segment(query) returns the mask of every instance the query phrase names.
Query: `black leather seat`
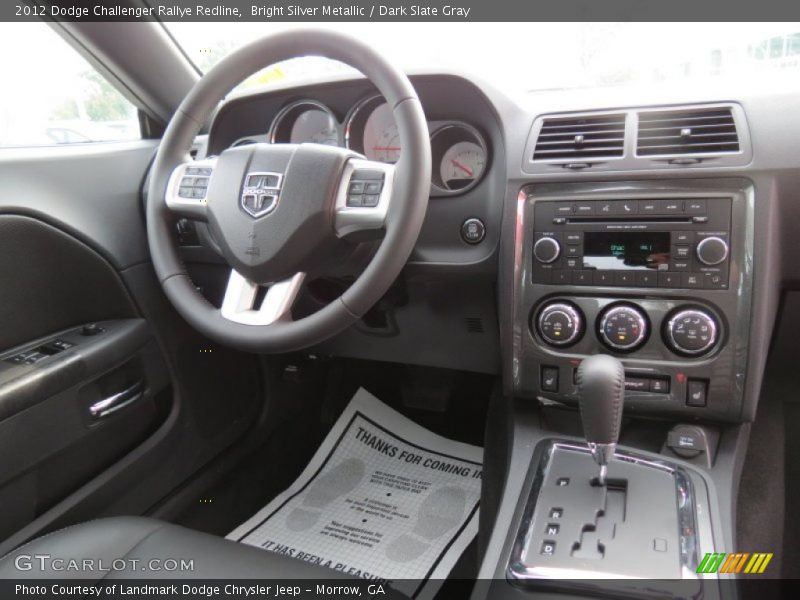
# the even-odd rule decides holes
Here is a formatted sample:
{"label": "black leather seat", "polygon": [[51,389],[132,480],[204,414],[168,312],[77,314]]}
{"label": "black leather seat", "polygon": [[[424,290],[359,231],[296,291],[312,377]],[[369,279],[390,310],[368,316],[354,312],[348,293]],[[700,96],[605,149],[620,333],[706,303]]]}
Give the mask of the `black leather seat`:
{"label": "black leather seat", "polygon": [[[333,570],[267,551],[152,519],[140,517],[114,517],[87,522],[51,533],[29,542],[0,559],[0,579],[38,578],[80,578],[93,580],[155,578],[163,579],[212,578],[245,579],[249,578],[312,579],[335,579],[344,577]],[[192,563],[192,570],[180,570],[181,560]],[[160,570],[150,569],[156,563]],[[36,556],[49,556],[43,561]],[[167,558],[177,562],[175,566]]]}

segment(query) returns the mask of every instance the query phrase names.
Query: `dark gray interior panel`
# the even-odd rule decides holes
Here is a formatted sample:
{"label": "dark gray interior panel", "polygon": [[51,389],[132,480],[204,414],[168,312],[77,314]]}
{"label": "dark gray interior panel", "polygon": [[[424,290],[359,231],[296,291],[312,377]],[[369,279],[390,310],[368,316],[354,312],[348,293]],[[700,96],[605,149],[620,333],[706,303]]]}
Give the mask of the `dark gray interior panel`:
{"label": "dark gray interior panel", "polygon": [[156,149],[157,141],[145,140],[134,142],[116,142],[0,150],[0,213],[14,213],[31,215],[55,225],[92,246],[116,268],[125,268],[149,259],[140,203],[133,200]]}

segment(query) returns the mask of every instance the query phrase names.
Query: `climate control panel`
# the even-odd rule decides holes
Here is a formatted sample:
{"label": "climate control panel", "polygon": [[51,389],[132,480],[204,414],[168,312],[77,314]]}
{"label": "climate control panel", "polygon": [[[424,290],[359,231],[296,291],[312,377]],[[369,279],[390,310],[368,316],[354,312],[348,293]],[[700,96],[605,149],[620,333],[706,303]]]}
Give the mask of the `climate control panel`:
{"label": "climate control panel", "polygon": [[[607,352],[618,354],[631,354],[643,347],[651,335],[652,319],[645,308],[635,302],[623,301],[604,304],[603,299],[582,298],[578,300],[582,308],[573,300],[561,299],[545,302],[531,314],[531,329],[545,346],[562,349],[569,348],[581,340],[585,333],[587,320],[594,316],[596,324],[594,335]],[[655,311],[656,317],[662,324],[662,336],[655,341],[656,346],[664,347],[672,354],[682,357],[701,357],[713,351],[718,345],[721,331],[720,322],[711,309],[689,304],[678,304],[667,310],[662,305]],[[588,319],[584,313],[585,309],[592,313]],[[647,302],[653,312],[653,300]]]}

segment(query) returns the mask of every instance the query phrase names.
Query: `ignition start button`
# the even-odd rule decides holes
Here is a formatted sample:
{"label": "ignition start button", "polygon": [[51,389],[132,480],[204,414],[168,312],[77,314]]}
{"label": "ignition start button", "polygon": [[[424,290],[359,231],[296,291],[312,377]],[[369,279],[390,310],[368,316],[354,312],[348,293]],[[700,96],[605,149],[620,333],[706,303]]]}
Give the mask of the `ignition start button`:
{"label": "ignition start button", "polygon": [[484,223],[480,219],[474,218],[470,218],[465,220],[461,227],[461,236],[464,242],[474,245],[480,243],[485,237],[486,231]]}

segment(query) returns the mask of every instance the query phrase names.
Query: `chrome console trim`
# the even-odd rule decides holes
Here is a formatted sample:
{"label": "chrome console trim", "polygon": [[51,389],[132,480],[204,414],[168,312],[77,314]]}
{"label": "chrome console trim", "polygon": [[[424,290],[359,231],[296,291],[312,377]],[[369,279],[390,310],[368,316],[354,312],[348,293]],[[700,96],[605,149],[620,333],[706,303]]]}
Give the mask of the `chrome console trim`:
{"label": "chrome console trim", "polygon": [[[547,440],[535,471],[530,491],[514,541],[506,570],[506,577],[514,585],[528,589],[533,588],[558,590],[573,593],[587,593],[593,596],[627,597],[634,592],[630,584],[626,585],[622,580],[617,586],[604,581],[603,585],[591,580],[628,579],[623,575],[608,572],[571,569],[545,568],[525,563],[533,531],[533,521],[540,492],[554,452],[558,450],[591,454],[590,450],[586,445],[559,440]],[[698,518],[694,488],[688,472],[677,464],[664,460],[653,459],[626,449],[617,450],[614,459],[660,470],[674,476],[679,527],[681,580],[650,580],[645,588],[636,588],[634,597],[645,598],[655,598],[672,597],[674,589],[668,585],[670,581],[688,580],[698,582],[701,578],[696,572],[699,561]]]}

